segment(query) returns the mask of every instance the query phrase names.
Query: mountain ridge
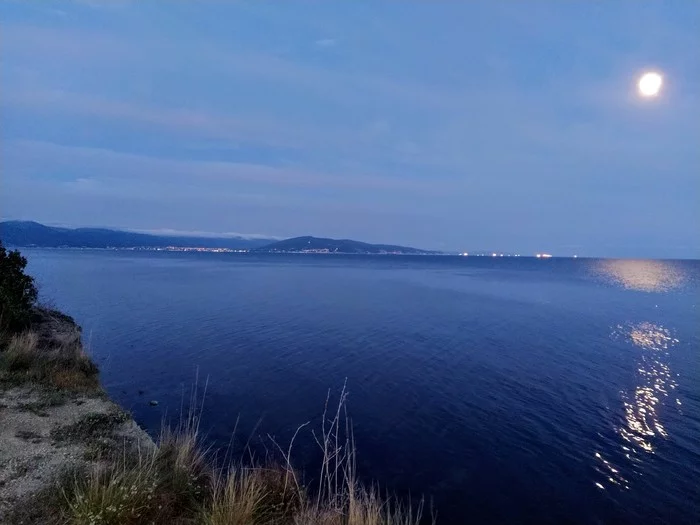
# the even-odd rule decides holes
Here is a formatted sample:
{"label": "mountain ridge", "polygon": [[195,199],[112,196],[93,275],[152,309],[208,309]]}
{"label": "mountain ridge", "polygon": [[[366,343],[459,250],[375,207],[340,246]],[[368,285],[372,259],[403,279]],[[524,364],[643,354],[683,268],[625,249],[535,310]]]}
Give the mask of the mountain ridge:
{"label": "mountain ridge", "polygon": [[47,226],[34,221],[2,221],[0,225],[0,238],[4,244],[21,247],[62,247],[85,248],[129,248],[146,247],[155,248],[176,247],[180,248],[191,247],[217,249],[252,249],[272,242],[276,239],[248,239],[241,237],[209,237],[157,235],[105,228],[71,228]]}
{"label": "mountain ridge", "polygon": [[0,225],[0,241],[9,246],[58,248],[62,247],[75,248],[153,248],[157,249],[172,248],[176,249],[180,248],[238,250],[246,250],[257,253],[324,253],[367,254],[402,254],[425,255],[442,253],[409,247],[384,244],[374,244],[347,239],[337,239],[308,236],[295,237],[283,240],[259,238],[251,239],[240,237],[207,237],[147,234],[106,228],[73,228],[49,226],[33,221],[2,221]]}
{"label": "mountain ridge", "polygon": [[301,236],[279,241],[257,248],[254,252],[275,253],[326,253],[359,254],[410,254],[421,255],[438,254],[439,252],[425,250],[404,246],[380,244],[373,244],[347,239],[337,239],[308,236]]}

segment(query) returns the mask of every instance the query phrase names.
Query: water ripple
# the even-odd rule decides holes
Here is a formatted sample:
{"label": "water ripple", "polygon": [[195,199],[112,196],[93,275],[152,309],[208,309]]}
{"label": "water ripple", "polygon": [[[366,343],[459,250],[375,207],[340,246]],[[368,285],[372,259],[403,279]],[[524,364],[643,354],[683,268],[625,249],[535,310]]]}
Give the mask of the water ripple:
{"label": "water ripple", "polygon": [[[625,341],[643,350],[637,359],[636,380],[637,385],[632,389],[620,391],[620,395],[624,414],[622,423],[615,429],[623,441],[622,450],[625,457],[631,461],[640,461],[640,454],[654,454],[657,439],[668,439],[669,434],[659,415],[665,400],[671,396],[677,388],[678,384],[668,362],[668,351],[679,342],[669,329],[657,324],[645,321],[638,324],[618,325],[612,334],[612,339]],[[619,468],[614,466],[599,453],[595,452],[599,464],[596,470],[605,476],[608,482],[629,489],[629,481],[619,473]],[[596,480],[595,485],[603,490],[603,484]],[[675,404],[680,405],[680,400],[676,397]]]}

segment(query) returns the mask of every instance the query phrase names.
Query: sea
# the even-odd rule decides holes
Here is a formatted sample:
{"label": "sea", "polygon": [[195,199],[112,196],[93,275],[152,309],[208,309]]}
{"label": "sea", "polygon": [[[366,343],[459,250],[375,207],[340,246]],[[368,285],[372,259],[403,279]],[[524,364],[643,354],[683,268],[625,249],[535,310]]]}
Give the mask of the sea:
{"label": "sea", "polygon": [[342,417],[351,429],[361,479],[433,512],[439,524],[700,524],[700,261],[490,257],[187,253],[54,249],[23,249],[43,300],[71,315],[82,325],[84,343],[100,366],[104,387],[154,437],[164,424],[174,424],[194,403],[204,441],[216,450],[270,459],[293,440],[292,463],[312,483],[319,459],[316,442],[325,406],[331,414],[344,388],[347,395]]}

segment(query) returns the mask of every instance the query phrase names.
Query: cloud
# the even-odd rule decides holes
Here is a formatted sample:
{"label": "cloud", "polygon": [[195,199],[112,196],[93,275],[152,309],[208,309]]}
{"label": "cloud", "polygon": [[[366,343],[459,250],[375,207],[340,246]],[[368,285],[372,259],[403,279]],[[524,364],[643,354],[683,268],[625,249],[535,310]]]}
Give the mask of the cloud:
{"label": "cloud", "polygon": [[99,181],[93,178],[84,177],[80,177],[76,179],[65,183],[65,187],[74,192],[79,193],[85,193],[94,194],[100,192],[101,188]]}
{"label": "cloud", "polygon": [[21,91],[17,90],[6,93],[1,103],[9,107],[20,107],[28,111],[40,112],[45,115],[58,113],[82,117],[96,117],[155,126],[167,132],[184,133],[191,136],[196,135],[197,139],[210,138],[227,139],[234,142],[254,143],[285,147],[297,146],[305,143],[298,128],[293,128],[284,123],[264,116],[250,117],[235,117],[187,108],[172,108],[158,107],[107,98],[86,93],[78,93],[61,90],[32,89]]}
{"label": "cloud", "polygon": [[[138,39],[121,37],[117,34],[80,28],[70,30],[24,25],[10,25],[3,28],[4,54],[35,61],[38,57],[48,57],[63,61],[70,57],[70,66],[93,70],[109,68],[112,73],[125,69],[132,73],[137,70],[147,74],[151,69],[173,61],[178,64],[183,61],[192,61],[201,70],[216,74],[220,81],[227,81],[229,76],[237,82],[273,82],[275,86],[286,85],[328,100],[347,105],[365,104],[368,97],[380,97],[392,104],[401,104],[414,109],[469,110],[488,102],[497,102],[504,94],[476,87],[453,89],[413,78],[395,79],[388,75],[329,68],[294,60],[268,52],[232,50],[202,39],[189,41],[187,46],[174,48],[151,34],[141,34]],[[316,46],[329,47],[338,44],[336,39],[326,38],[314,41]]]}
{"label": "cloud", "polygon": [[[86,92],[70,92],[48,87],[41,77],[3,91],[3,104],[39,114],[49,115],[62,112],[75,116],[129,122],[197,142],[215,139],[230,149],[253,145],[294,150],[294,156],[309,159],[333,158],[332,163],[356,162],[362,170],[418,171],[428,168],[454,171],[473,170],[474,165],[504,148],[516,165],[518,156],[532,156],[528,149],[534,141],[545,145],[551,136],[562,149],[585,150],[588,155],[635,149],[638,144],[626,141],[624,132],[598,125],[590,131],[574,125],[562,130],[560,112],[575,99],[582,108],[608,111],[612,123],[620,102],[601,101],[584,86],[571,86],[568,79],[533,91],[515,90],[509,85],[489,86],[476,82],[456,87],[448,85],[426,85],[426,80],[401,79],[382,74],[325,68],[264,52],[224,50],[203,41],[193,41],[176,53],[165,54],[162,60],[196,60],[198,66],[224,83],[230,78],[245,83],[297,88],[303,98],[314,97],[331,103],[324,109],[362,115],[368,100],[382,109],[381,120],[367,110],[365,123],[358,118],[320,119],[310,115],[331,114],[311,107],[307,115],[286,117],[263,106],[251,110],[244,99],[235,104],[226,101],[215,111],[192,106],[190,100],[182,101],[182,106],[157,107],[150,103],[115,99]],[[15,54],[22,56],[22,45],[27,39],[32,55],[71,56],[70,67],[79,66],[87,70],[109,64],[117,73],[125,68],[132,73],[154,62],[162,49],[148,37],[140,38],[138,51],[128,39],[87,31],[46,30],[36,27],[27,32],[15,30],[10,36]],[[248,115],[230,115],[243,109]],[[298,96],[290,90],[286,98]],[[110,59],[104,61],[103,50]],[[500,156],[496,162],[506,163]]]}
{"label": "cloud", "polygon": [[3,25],[2,31],[3,59],[12,58],[27,62],[40,61],[46,59],[64,62],[70,58],[70,63],[80,66],[88,62],[93,67],[107,67],[126,60],[130,61],[138,59],[138,50],[128,40],[109,32],[83,28],[77,29],[68,29],[16,23]]}
{"label": "cloud", "polygon": [[[509,156],[525,155],[533,143],[573,154],[607,155],[613,152],[630,157],[638,150],[642,127],[637,125],[640,108],[612,93],[622,93],[623,86],[617,79],[576,84],[569,76],[549,81],[534,91],[515,89],[509,85],[465,84],[458,89],[445,85],[433,85],[367,72],[361,74],[290,60],[270,53],[230,51],[215,48],[206,42],[196,41],[175,53],[165,55],[164,61],[176,55],[183,60],[197,60],[200,68],[209,68],[225,82],[229,74],[253,84],[268,81],[277,86],[293,86],[308,96],[331,100],[337,111],[364,107],[369,99],[379,106],[393,125],[389,131],[371,123],[377,117],[368,112],[365,125],[354,119],[324,120],[286,117],[262,107],[246,115],[226,115],[227,107],[208,111],[183,101],[183,107],[160,107],[85,93],[51,90],[41,78],[4,88],[3,104],[46,114],[62,112],[80,116],[127,121],[157,128],[168,135],[178,134],[199,141],[210,139],[228,141],[228,148],[253,145],[294,149],[296,155],[317,156],[331,150],[337,160],[358,160],[367,166],[390,162],[408,169],[437,168],[451,170],[467,170],[488,150],[476,145],[488,143],[491,156],[497,148],[509,148]],[[140,40],[140,52],[126,39],[82,29],[76,31],[10,26],[4,40],[13,42],[11,55],[21,57],[26,43],[30,56],[71,57],[70,64],[87,69],[107,63],[117,71],[132,64],[149,65],[162,49],[146,37]],[[696,100],[675,100],[659,126],[696,132],[698,127],[686,124],[697,117]],[[588,125],[571,122],[564,127],[561,115],[575,103],[578,111],[594,112],[601,116]],[[657,148],[674,135],[664,131],[650,145]],[[233,111],[247,106],[241,103]]]}
{"label": "cloud", "polygon": [[85,6],[94,9],[100,9],[121,8],[125,7],[131,4],[133,0],[72,0],[74,4]]}
{"label": "cloud", "polygon": [[[179,148],[203,150],[202,145],[214,140],[214,149],[238,150],[247,145],[291,151],[297,157],[312,161],[326,157],[332,152],[333,170],[344,164],[351,165],[353,171],[375,171],[380,169],[385,173],[407,173],[419,166],[452,170],[472,165],[473,157],[464,139],[475,131],[473,119],[464,129],[464,122],[454,128],[450,119],[433,126],[426,126],[412,132],[409,138],[402,138],[402,129],[394,127],[386,117],[369,120],[363,125],[345,125],[341,123],[331,126],[320,123],[299,123],[262,115],[250,116],[233,116],[185,107],[158,107],[82,93],[45,89],[16,89],[5,92],[1,102],[8,109],[30,112],[40,118],[61,117],[104,119],[106,124],[121,122],[140,127],[141,132],[178,137],[186,141]],[[483,134],[486,128],[482,125],[478,132]]]}
{"label": "cloud", "polygon": [[319,47],[332,47],[336,45],[336,40],[331,38],[322,38],[324,39],[319,39],[315,41],[315,45]]}
{"label": "cloud", "polygon": [[126,230],[131,232],[167,236],[201,237],[210,238],[232,238],[255,239],[282,239],[282,237],[258,233],[221,232],[181,230],[167,228],[157,229],[134,229],[130,228]]}
{"label": "cloud", "polygon": [[59,9],[53,8],[45,8],[44,12],[49,15],[61,17],[65,17],[68,15],[67,11]]}
{"label": "cloud", "polygon": [[[41,173],[46,170],[79,173],[88,173],[95,177],[104,177],[116,179],[159,180],[169,182],[222,184],[234,182],[283,187],[316,188],[442,194],[451,191],[448,185],[436,186],[429,181],[394,178],[384,176],[352,173],[320,172],[293,166],[277,166],[249,163],[218,161],[193,161],[133,154],[108,149],[61,145],[49,142],[33,141],[12,141],[7,143],[4,168],[6,172],[13,171],[19,174]],[[79,177],[72,187],[85,188],[88,177]]]}
{"label": "cloud", "polygon": [[[254,163],[176,160],[165,157],[135,156],[125,151],[61,146],[38,142],[34,145],[49,155],[55,155],[72,171],[92,161],[95,169],[115,173],[108,164],[123,165],[121,177],[131,170],[142,171],[150,178],[159,173],[170,173],[181,180],[197,177],[287,187],[368,189],[440,195],[455,189],[449,179],[458,178],[473,191],[497,184],[488,182],[487,177],[507,178],[504,174],[514,170],[540,181],[558,182],[563,172],[570,178],[585,178],[585,184],[619,184],[617,176],[610,176],[609,171],[636,170],[641,178],[652,169],[672,170],[674,180],[690,176],[686,161],[691,142],[677,141],[673,130],[686,129],[690,136],[697,127],[697,111],[667,111],[654,117],[657,133],[649,134],[647,128],[652,108],[602,106],[610,115],[592,122],[571,120],[563,128],[555,114],[556,108],[522,104],[518,97],[504,98],[498,109],[473,110],[470,120],[463,119],[458,113],[405,134],[393,116],[376,118],[361,129],[326,127],[320,124],[300,125],[263,116],[236,117],[189,108],[157,107],[85,94],[54,90],[15,91],[4,94],[2,102],[7,108],[18,108],[45,116],[55,113],[125,122],[144,126],[141,132],[180,137],[187,142],[172,145],[179,149],[191,149],[190,144],[200,144],[198,156],[206,155],[206,150],[201,150],[202,141],[215,140],[214,149],[236,149],[249,145],[278,148],[272,158],[284,158],[286,150],[292,152],[297,165],[276,166]],[[591,104],[598,105],[596,88],[590,95]],[[607,169],[601,170],[598,158],[607,158]],[[98,154],[102,161],[85,159]],[[426,177],[426,170],[439,170]],[[411,174],[422,176],[418,181]]]}

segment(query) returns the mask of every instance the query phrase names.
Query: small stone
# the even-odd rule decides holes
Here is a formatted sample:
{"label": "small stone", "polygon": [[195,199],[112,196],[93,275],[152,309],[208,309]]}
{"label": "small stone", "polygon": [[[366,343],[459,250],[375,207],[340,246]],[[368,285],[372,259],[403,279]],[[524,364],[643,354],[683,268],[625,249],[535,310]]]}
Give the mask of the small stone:
{"label": "small stone", "polygon": [[158,401],[154,400],[152,400],[148,403],[152,406],[157,406],[159,404]]}

